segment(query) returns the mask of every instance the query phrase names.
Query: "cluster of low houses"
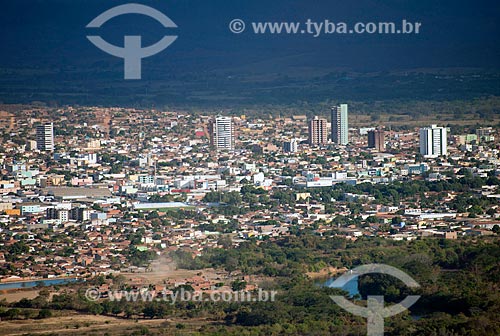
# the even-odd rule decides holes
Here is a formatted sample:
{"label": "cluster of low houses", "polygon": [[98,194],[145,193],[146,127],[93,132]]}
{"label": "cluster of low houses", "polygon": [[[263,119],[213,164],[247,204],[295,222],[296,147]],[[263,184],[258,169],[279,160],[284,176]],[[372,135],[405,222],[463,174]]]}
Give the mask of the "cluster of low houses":
{"label": "cluster of low houses", "polygon": [[[0,264],[10,263],[12,270],[0,277],[2,281],[14,276],[29,278],[97,275],[130,267],[125,254],[131,244],[128,238],[132,233],[143,231],[141,242],[134,248],[154,250],[159,255],[180,248],[189,250],[194,257],[207,248],[220,246],[218,242],[222,233],[199,228],[206,224],[237,222],[236,228],[230,233],[234,246],[247,239],[270,239],[289,234],[292,226],[311,226],[317,224],[316,232],[322,236],[333,228],[329,222],[339,215],[351,216],[348,201],[362,202],[362,221],[373,215],[391,225],[395,232],[378,232],[378,224],[365,223],[361,226],[342,225],[336,228],[347,239],[356,239],[361,236],[380,236],[397,240],[436,237],[455,239],[462,235],[491,235],[493,227],[500,223],[498,214],[469,217],[467,213],[455,213],[446,207],[446,200],[432,208],[422,209],[403,203],[390,207],[377,204],[371,195],[345,193],[345,201],[327,200],[315,203],[307,195],[311,188],[331,188],[334,184],[387,183],[417,179],[436,181],[448,178],[444,172],[467,170],[471,175],[484,177],[500,175],[498,140],[495,129],[483,130],[480,139],[470,134],[451,136],[448,156],[423,160],[417,158],[418,130],[386,131],[386,152],[368,149],[366,137],[360,129],[350,129],[351,145],[332,148],[314,147],[307,145],[307,118],[301,116],[272,118],[268,120],[243,116],[233,118],[237,135],[235,151],[217,152],[209,144],[207,126],[210,117],[161,111],[91,107],[83,109],[69,107],[53,111],[27,111],[8,124],[27,129],[56,113],[65,116],[56,120],[53,127],[68,130],[68,134],[56,135],[54,152],[47,153],[13,142],[4,143],[0,155],[0,238],[4,253],[0,253]],[[263,189],[271,196],[277,190],[292,194],[298,203],[293,208],[281,203],[278,208],[250,211],[242,215],[225,216],[212,214],[211,207],[221,205],[202,202],[208,192],[239,192],[244,183]],[[191,218],[163,221],[163,216],[173,209],[186,209],[202,215],[203,221]],[[18,256],[17,260],[6,260],[9,247],[22,240],[29,244],[29,253]],[[478,196],[500,198],[498,185],[475,190]],[[295,152],[285,152],[280,144],[291,137],[296,138],[299,144]],[[335,214],[325,213],[325,204],[334,202],[338,210]],[[77,112],[86,123],[74,123],[67,116]],[[393,217],[401,217],[400,223],[392,223]],[[458,195],[449,192],[449,201]],[[147,217],[153,212],[160,218]]]}

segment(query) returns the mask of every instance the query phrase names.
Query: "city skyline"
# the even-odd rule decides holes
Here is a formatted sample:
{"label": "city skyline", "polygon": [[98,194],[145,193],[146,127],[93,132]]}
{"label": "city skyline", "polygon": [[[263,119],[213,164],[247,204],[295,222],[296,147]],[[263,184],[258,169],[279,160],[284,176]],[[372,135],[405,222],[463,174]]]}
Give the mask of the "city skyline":
{"label": "city skyline", "polygon": [[312,1],[143,0],[133,3],[122,0],[5,0],[0,11],[0,275],[0,335],[116,336],[159,335],[290,336],[370,335],[499,336],[500,291],[500,66],[500,3],[494,0],[466,1],[407,0]]}

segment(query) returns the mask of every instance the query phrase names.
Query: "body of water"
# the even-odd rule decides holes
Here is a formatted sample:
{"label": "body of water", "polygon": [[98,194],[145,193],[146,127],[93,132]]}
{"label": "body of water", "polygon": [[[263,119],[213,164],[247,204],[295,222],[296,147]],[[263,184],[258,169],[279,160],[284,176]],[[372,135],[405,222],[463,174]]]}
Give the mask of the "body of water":
{"label": "body of water", "polygon": [[9,289],[31,288],[42,285],[42,286],[61,285],[79,281],[82,279],[72,278],[68,278],[66,279],[44,279],[29,281],[12,282],[4,283],[0,283],[0,290]]}
{"label": "body of water", "polygon": [[[339,287],[343,290],[349,293],[350,296],[352,297],[358,294],[359,294],[358,281],[358,276],[355,276],[348,282],[342,287]],[[337,278],[330,278],[322,285],[329,287],[334,287],[333,284],[336,279]]]}

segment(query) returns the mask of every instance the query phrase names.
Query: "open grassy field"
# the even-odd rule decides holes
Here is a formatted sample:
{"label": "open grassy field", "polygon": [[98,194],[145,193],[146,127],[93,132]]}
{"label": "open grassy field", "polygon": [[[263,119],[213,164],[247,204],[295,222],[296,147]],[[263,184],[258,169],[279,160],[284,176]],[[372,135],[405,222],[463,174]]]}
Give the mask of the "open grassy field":
{"label": "open grassy field", "polygon": [[12,302],[16,302],[22,299],[22,298],[33,299],[38,296],[39,290],[40,289],[21,289],[17,290],[6,290],[0,291],[0,301],[5,299],[7,303],[8,302],[10,303]]}

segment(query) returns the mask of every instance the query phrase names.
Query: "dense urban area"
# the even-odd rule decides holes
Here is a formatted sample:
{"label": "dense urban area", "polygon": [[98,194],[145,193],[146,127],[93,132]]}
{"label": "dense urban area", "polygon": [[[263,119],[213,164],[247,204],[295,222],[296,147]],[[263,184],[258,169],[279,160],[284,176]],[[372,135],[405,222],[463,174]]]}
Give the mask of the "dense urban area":
{"label": "dense urban area", "polygon": [[[61,333],[75,329],[81,334],[119,334],[308,335],[365,335],[365,320],[339,309],[327,295],[344,291],[322,285],[325,281],[358,265],[374,262],[391,264],[405,270],[419,282],[421,299],[411,311],[385,321],[387,335],[499,335],[500,231],[500,140],[497,124],[456,124],[386,125],[373,119],[351,126],[351,106],[340,104],[319,115],[257,116],[222,113],[218,115],[129,108],[19,106],[6,105],[0,113],[0,279],[0,315],[9,328],[22,328],[23,322],[32,319],[47,321],[59,317]],[[140,291],[142,287],[161,293],[187,290],[208,295],[213,292],[278,290],[276,301],[245,303],[217,302],[179,302],[175,303],[107,301],[112,288]],[[409,292],[407,288],[386,278],[381,289],[375,285],[371,276],[359,280],[359,301],[371,290],[383,290],[388,301],[397,302]],[[83,294],[90,285],[95,287],[100,300],[92,301]],[[94,316],[83,321],[77,316]]]}

